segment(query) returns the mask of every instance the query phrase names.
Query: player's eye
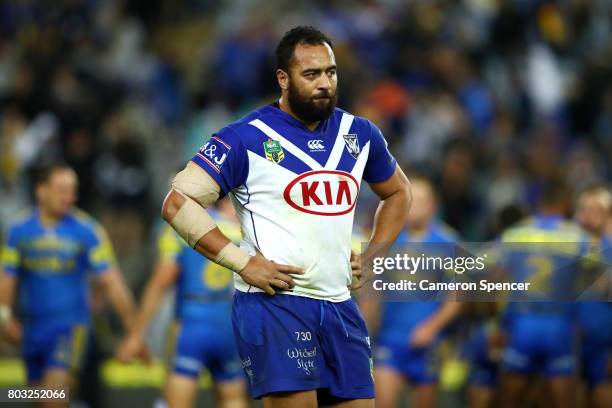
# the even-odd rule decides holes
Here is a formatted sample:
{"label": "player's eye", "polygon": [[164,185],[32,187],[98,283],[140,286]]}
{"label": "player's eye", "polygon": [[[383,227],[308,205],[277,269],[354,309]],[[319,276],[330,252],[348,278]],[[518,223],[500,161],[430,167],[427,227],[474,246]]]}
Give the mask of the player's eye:
{"label": "player's eye", "polygon": [[317,77],[317,73],[313,71],[312,71],[304,73],[304,76],[309,79],[313,79]]}
{"label": "player's eye", "polygon": [[327,75],[330,77],[332,77],[336,75],[337,73],[336,69],[331,69],[327,71]]}

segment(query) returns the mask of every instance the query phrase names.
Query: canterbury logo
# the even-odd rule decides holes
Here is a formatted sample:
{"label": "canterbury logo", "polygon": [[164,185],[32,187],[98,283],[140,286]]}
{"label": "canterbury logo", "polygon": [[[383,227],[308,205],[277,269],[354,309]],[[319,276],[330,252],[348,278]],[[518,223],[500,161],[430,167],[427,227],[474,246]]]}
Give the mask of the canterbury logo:
{"label": "canterbury logo", "polygon": [[315,150],[324,150],[325,148],[322,142],[322,140],[309,140],[307,143],[308,148],[312,151]]}

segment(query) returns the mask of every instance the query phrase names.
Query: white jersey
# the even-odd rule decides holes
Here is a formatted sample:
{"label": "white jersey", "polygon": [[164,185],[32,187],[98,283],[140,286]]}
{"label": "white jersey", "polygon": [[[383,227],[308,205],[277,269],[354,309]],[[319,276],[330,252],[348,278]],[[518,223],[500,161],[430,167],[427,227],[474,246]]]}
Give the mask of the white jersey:
{"label": "white jersey", "polygon": [[[362,179],[371,183],[384,181],[394,173],[396,162],[389,152],[380,130],[368,120],[353,116],[339,109],[312,131],[297,120],[274,105],[268,105],[253,112],[244,118],[222,129],[209,140],[192,159],[218,182],[223,194],[230,194],[240,220],[243,236],[241,247],[252,256],[258,251],[266,258],[275,262],[304,268],[305,274],[292,276],[296,284],[293,290],[282,293],[338,302],[350,298],[348,287],[352,281],[350,261],[352,228],[356,201]],[[248,292],[261,291],[245,282],[235,273],[235,285],[237,290]]]}

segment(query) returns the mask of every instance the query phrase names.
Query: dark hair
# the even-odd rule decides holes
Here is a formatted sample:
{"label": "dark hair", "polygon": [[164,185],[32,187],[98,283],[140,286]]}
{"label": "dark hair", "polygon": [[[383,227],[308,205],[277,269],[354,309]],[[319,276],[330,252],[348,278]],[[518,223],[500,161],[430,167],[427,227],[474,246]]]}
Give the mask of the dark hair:
{"label": "dark hair", "polygon": [[297,26],[286,32],[278,44],[276,50],[277,68],[287,72],[296,46],[297,44],[321,45],[326,43],[333,49],[332,41],[323,33],[317,29],[311,26]]}
{"label": "dark hair", "polygon": [[526,217],[526,212],[524,208],[518,204],[514,203],[506,205],[499,210],[496,215],[498,233],[510,227],[521,220]]}
{"label": "dark hair", "polygon": [[65,170],[73,170],[70,166],[64,163],[52,163],[54,164],[43,165],[35,169],[33,173],[33,181],[34,187],[44,183],[48,182],[51,177],[55,172]]}
{"label": "dark hair", "polygon": [[546,182],[542,187],[539,198],[538,202],[539,206],[547,206],[564,205],[568,203],[568,194],[569,190],[568,187],[564,181],[557,177],[554,177]]}

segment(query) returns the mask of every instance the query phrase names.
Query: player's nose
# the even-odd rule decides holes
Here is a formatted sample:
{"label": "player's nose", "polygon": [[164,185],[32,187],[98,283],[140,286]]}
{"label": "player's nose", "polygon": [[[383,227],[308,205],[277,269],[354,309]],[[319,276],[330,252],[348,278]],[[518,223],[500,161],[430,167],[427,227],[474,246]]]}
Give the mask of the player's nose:
{"label": "player's nose", "polygon": [[321,75],[317,85],[318,90],[324,90],[327,94],[331,88],[331,82],[330,78],[326,75]]}

